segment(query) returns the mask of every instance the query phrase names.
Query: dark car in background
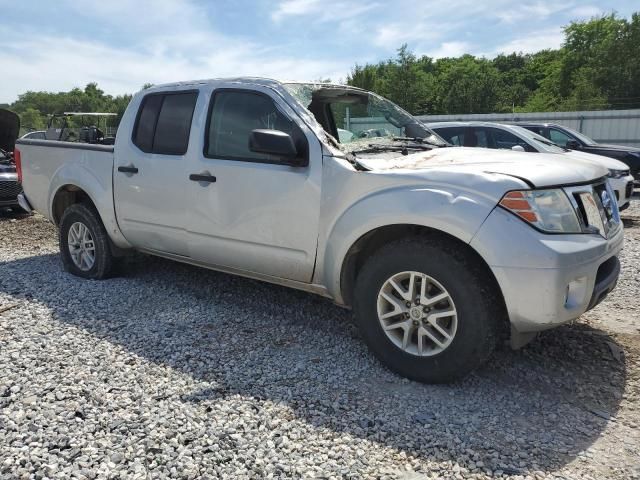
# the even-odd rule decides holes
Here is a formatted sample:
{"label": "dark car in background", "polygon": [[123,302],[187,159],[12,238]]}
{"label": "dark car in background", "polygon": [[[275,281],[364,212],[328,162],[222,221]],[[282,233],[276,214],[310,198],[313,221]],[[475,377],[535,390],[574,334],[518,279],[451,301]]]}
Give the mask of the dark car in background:
{"label": "dark car in background", "polygon": [[636,183],[640,182],[640,148],[618,145],[604,144],[600,144],[583,134],[561,125],[550,123],[531,123],[519,122],[518,125],[523,127],[546,138],[559,145],[574,150],[578,150],[590,153],[609,157],[621,161],[629,166],[631,173],[635,179]]}
{"label": "dark car in background", "polygon": [[13,152],[20,127],[20,120],[17,114],[5,109],[0,109],[0,208],[9,207],[13,209],[19,209],[17,198],[18,194],[22,192],[22,188],[18,180],[15,163],[13,157]]}

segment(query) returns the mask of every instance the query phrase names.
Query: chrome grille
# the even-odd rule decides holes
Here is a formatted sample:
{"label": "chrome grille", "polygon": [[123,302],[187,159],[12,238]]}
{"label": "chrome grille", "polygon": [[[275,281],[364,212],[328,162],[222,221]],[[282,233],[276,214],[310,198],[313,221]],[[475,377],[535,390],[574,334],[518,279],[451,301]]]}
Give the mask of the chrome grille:
{"label": "chrome grille", "polygon": [[22,188],[20,184],[16,181],[0,181],[0,200],[11,200],[16,199],[18,194],[22,192]]}
{"label": "chrome grille", "polygon": [[588,233],[598,233],[604,237],[607,238],[616,232],[620,227],[620,217],[615,193],[608,182],[599,182],[599,183],[580,186],[566,187],[565,190],[572,202],[580,220],[583,230]]}

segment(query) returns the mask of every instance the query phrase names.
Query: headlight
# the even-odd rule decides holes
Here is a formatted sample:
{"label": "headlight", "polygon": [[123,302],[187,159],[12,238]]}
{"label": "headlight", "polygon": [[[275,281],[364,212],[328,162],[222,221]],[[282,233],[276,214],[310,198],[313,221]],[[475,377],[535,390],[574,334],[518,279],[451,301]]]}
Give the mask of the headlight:
{"label": "headlight", "polygon": [[625,177],[629,175],[629,169],[621,170],[609,169],[609,175],[607,175],[611,178],[617,179]]}
{"label": "headlight", "polygon": [[576,212],[566,194],[562,189],[550,189],[548,190],[528,190],[507,192],[500,202],[499,205],[516,215],[539,230],[550,233],[583,233]]}

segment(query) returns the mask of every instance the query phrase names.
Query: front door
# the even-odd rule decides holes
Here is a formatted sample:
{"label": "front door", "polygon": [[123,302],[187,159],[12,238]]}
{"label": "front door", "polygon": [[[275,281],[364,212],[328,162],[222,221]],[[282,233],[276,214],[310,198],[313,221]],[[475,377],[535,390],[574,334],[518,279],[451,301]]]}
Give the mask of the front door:
{"label": "front door", "polygon": [[[189,212],[190,252],[193,259],[212,265],[230,267],[250,272],[306,282],[311,282],[315,261],[319,220],[322,152],[320,142],[283,99],[267,87],[217,88],[211,95],[202,148],[191,173],[202,177],[195,177],[190,187],[191,205]],[[301,160],[309,160],[306,166],[290,166],[281,158],[254,152],[249,149],[249,135],[253,129],[268,129],[284,131],[293,137]]]}
{"label": "front door", "polygon": [[153,93],[142,98],[132,138],[118,138],[117,153],[114,165],[114,198],[119,227],[127,240],[136,247],[185,256],[189,255],[188,238],[186,230],[187,190],[192,186],[186,174],[188,162],[187,155],[192,119],[198,95],[198,91],[171,91],[157,94]]}

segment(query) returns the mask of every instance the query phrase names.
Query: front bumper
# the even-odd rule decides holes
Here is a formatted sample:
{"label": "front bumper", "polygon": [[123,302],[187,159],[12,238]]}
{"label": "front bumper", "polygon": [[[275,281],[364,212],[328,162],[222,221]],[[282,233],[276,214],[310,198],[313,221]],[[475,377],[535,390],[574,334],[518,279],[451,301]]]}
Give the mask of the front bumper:
{"label": "front bumper", "polygon": [[633,194],[634,182],[634,178],[631,174],[627,176],[615,179],[611,178],[608,179],[611,186],[615,193],[619,208],[621,210],[628,208],[631,198]]}
{"label": "front bumper", "polygon": [[615,286],[620,270],[617,256],[623,246],[623,230],[621,225],[609,233],[609,238],[605,239],[598,234],[552,235],[540,233],[510,213],[496,207],[470,243],[487,261],[501,289],[512,326],[518,333],[528,333],[540,331],[574,320],[604,299]]}

